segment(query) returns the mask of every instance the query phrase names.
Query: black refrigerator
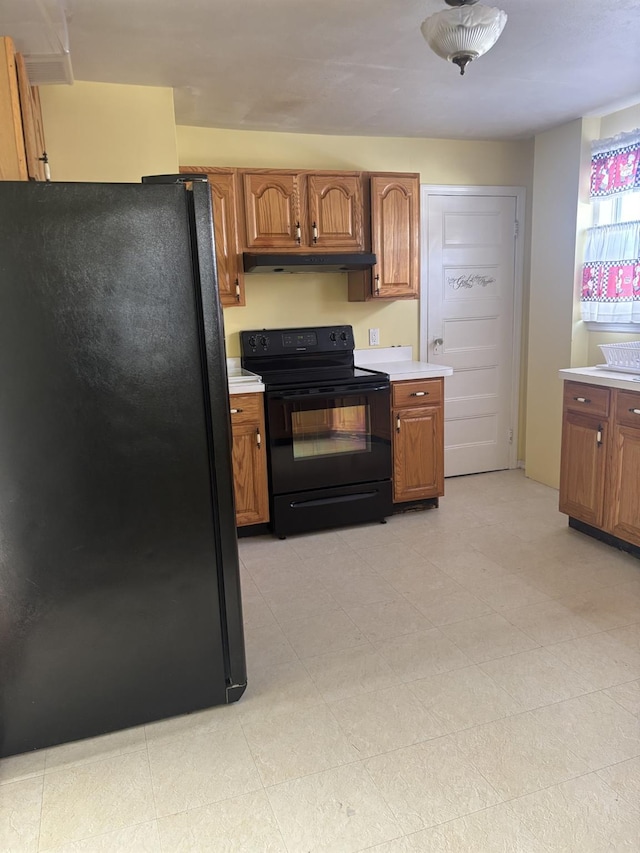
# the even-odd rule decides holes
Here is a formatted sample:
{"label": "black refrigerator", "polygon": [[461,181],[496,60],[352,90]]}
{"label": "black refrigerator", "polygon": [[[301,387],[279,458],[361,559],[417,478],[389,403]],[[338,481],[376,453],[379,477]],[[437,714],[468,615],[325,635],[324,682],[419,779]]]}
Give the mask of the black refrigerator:
{"label": "black refrigerator", "polygon": [[223,322],[217,294],[212,215],[207,183],[165,183],[117,184],[0,182],[0,755],[5,756],[120,729],[238,699],[247,686],[231,466],[231,444]]}

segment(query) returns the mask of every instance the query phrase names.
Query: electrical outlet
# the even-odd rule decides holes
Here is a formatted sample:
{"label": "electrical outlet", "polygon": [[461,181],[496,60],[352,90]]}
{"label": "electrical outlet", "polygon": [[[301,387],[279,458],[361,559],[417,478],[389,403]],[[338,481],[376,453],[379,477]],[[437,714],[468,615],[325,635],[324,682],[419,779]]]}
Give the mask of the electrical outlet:
{"label": "electrical outlet", "polygon": [[378,328],[369,329],[369,346],[378,346],[380,343],[380,336]]}

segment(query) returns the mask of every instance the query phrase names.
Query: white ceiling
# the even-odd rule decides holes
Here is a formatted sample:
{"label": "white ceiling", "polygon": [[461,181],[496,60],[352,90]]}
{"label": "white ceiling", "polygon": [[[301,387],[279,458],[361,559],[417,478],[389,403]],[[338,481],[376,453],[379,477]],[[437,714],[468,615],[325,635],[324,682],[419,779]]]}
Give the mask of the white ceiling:
{"label": "white ceiling", "polygon": [[[336,134],[487,139],[527,137],[580,116],[603,114],[640,101],[640,0],[492,0],[509,15],[504,32],[492,51],[469,65],[465,75],[430,51],[419,30],[423,18],[446,7],[443,0],[65,0],[72,65],[76,80],[174,87],[177,124],[244,129]],[[6,32],[11,6],[23,16],[39,0],[1,0],[0,29]]]}

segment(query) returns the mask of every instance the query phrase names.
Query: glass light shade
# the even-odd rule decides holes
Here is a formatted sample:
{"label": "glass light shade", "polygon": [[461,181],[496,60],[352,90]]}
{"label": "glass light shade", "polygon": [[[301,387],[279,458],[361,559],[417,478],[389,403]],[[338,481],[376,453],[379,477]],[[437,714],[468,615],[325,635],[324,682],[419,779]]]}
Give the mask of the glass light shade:
{"label": "glass light shade", "polygon": [[495,44],[503,30],[508,17],[505,12],[496,8],[479,5],[465,5],[436,13],[425,20],[421,27],[422,34],[433,51],[439,56],[458,65],[464,74],[464,66],[470,61],[484,54]]}

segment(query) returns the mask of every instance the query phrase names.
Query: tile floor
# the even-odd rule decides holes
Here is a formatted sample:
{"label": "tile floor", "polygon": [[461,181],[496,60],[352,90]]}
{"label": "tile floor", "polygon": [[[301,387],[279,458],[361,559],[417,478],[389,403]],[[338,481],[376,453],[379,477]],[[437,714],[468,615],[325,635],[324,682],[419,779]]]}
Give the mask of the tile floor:
{"label": "tile floor", "polygon": [[24,853],[200,853],[311,853],[505,852],[618,853],[640,849],[640,561],[570,530],[557,509],[557,493],[512,471],[448,480],[440,509],[395,516],[386,523],[277,540],[266,537],[240,541],[250,686],[240,703],[0,762],[0,850]]}

